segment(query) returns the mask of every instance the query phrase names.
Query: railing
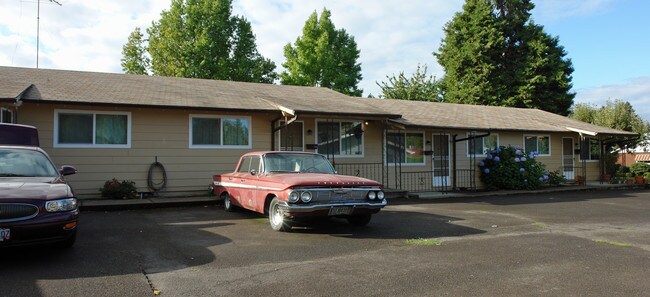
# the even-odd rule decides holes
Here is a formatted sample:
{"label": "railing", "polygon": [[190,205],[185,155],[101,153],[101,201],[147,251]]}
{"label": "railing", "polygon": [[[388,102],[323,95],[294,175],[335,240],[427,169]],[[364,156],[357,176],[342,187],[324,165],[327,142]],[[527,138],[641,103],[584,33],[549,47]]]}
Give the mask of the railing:
{"label": "railing", "polygon": [[[388,169],[381,163],[336,163],[335,168],[339,174],[355,176],[371,179],[381,182],[385,187],[415,192],[444,192],[452,190],[453,186],[449,178],[434,182],[433,171],[405,172],[399,173],[401,183],[395,184],[395,182],[388,179]],[[461,190],[475,190],[478,177],[475,177],[475,170],[469,169],[458,169],[456,172],[456,187]]]}
{"label": "railing", "polygon": [[456,169],[456,185],[457,189],[462,190],[476,190],[477,177],[475,175],[476,170],[470,169]]}
{"label": "railing", "polygon": [[380,182],[385,185],[386,183],[386,177],[385,168],[382,163],[336,163],[335,168],[339,174],[361,177],[373,180]]}

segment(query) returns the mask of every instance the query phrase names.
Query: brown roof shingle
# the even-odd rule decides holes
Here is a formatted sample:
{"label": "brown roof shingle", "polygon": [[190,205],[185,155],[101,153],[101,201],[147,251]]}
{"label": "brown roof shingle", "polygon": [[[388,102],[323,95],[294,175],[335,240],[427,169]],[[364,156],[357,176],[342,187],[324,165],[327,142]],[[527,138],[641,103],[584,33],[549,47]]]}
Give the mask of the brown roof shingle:
{"label": "brown roof shingle", "polygon": [[264,111],[278,111],[276,104],[294,110],[298,113],[308,113],[324,115],[349,115],[388,118],[408,126],[453,129],[528,131],[541,132],[565,132],[577,129],[602,134],[634,137],[634,133],[597,126],[536,109],[530,109],[385,99],[374,99],[351,97],[326,88],[279,85],[213,80],[135,75],[10,67],[0,66],[0,101],[18,98],[27,101],[128,105],[229,110]]}

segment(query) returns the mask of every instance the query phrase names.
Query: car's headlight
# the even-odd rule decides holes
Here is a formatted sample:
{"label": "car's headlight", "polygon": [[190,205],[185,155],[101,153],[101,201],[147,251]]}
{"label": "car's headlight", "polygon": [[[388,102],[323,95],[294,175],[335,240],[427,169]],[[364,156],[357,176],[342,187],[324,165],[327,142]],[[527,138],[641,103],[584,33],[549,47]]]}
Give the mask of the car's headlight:
{"label": "car's headlight", "polygon": [[296,191],[292,191],[291,193],[290,191],[288,198],[289,202],[294,203],[298,201],[300,197],[299,193]]}
{"label": "car's headlight", "polygon": [[301,193],[301,200],[306,203],[310,202],[312,200],[312,196],[311,192],[307,191]]}
{"label": "car's headlight", "polygon": [[368,199],[373,200],[376,198],[376,193],[373,191],[369,191],[368,194]]}
{"label": "car's headlight", "polygon": [[384,192],[382,191],[378,191],[377,193],[377,197],[379,200],[383,200],[385,196]]}
{"label": "car's headlight", "polygon": [[77,208],[77,199],[75,198],[68,198],[66,199],[55,200],[47,201],[45,204],[45,209],[49,212],[60,212],[73,210]]}

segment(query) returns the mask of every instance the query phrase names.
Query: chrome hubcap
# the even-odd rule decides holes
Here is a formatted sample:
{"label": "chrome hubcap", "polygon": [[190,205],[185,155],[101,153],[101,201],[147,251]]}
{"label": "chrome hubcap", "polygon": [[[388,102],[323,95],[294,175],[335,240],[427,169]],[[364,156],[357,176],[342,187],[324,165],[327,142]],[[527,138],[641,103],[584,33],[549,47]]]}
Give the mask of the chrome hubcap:
{"label": "chrome hubcap", "polygon": [[278,225],[282,224],[283,218],[283,214],[280,208],[276,205],[272,211],[273,215],[272,217],[273,223],[274,225]]}

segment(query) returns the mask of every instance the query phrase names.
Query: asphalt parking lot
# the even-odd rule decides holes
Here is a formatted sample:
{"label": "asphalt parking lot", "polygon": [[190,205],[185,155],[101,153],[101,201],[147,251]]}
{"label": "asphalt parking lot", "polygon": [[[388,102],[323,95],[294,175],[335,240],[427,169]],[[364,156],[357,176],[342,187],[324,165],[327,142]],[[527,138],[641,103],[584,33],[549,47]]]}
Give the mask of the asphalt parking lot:
{"label": "asphalt parking lot", "polygon": [[555,296],[650,296],[650,190],[623,190],[489,197],[465,199],[441,199],[426,201],[396,201],[376,215],[367,227],[350,227],[345,220],[313,221],[286,234],[272,231],[266,218],[244,211],[227,213],[216,205],[130,211],[90,211],[82,213],[78,241],[72,249],[64,250],[41,247],[0,250],[0,296],[152,296],[157,293],[161,296]]}

